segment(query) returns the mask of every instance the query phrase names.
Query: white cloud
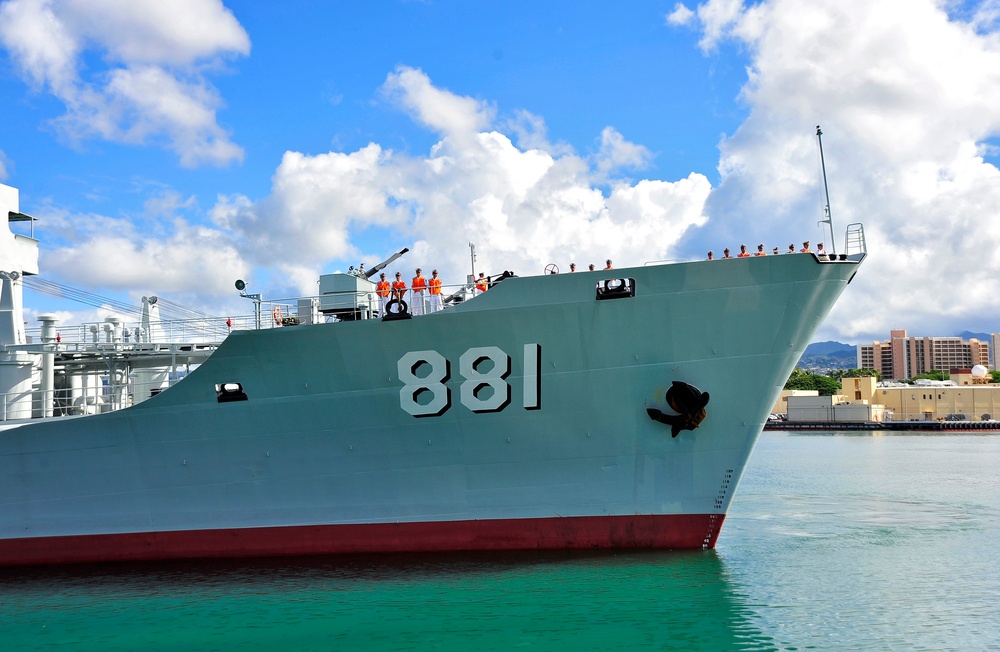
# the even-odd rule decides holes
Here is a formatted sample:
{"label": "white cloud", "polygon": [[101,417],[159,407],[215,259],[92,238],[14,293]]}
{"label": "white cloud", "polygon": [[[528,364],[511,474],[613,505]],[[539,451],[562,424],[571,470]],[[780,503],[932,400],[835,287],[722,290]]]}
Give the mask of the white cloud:
{"label": "white cloud", "polygon": [[834,224],[841,233],[848,222],[864,222],[871,256],[823,328],[823,335],[851,342],[886,338],[889,328],[902,327],[920,335],[949,335],[965,330],[1000,330],[1000,314],[990,290],[1000,270],[1000,223],[995,214],[1000,203],[1000,172],[984,155],[990,148],[985,142],[1000,133],[1000,41],[996,32],[981,32],[996,3],[986,3],[969,23],[950,16],[933,0],[876,0],[850,6],[836,0],[772,0],[744,10],[739,2],[711,0],[696,9],[703,31],[702,46],[714,46],[729,37],[746,49],[750,62],[742,97],[749,107],[749,118],[721,146],[722,183],[709,200],[709,215],[742,214],[742,232],[749,239],[775,243],[827,238],[815,225],[824,203],[814,125],[822,123]]}
{"label": "white cloud", "polygon": [[250,46],[248,36],[231,12],[225,8],[220,0],[104,0],[63,0],[52,3],[65,12],[66,22],[86,37],[98,41],[106,48],[108,55],[116,60],[130,65],[144,63],[148,64],[185,66],[216,57],[221,51],[248,55]]}
{"label": "white cloud", "polygon": [[[699,43],[703,51],[712,51],[722,39],[726,37],[734,26],[744,15],[744,8],[742,0],[711,0],[699,5],[695,13],[702,27],[703,37]],[[673,13],[679,17],[685,16],[684,11],[678,14],[679,8]],[[690,17],[683,22],[690,23]]]}
{"label": "white cloud", "polygon": [[87,285],[187,297],[198,306],[233,298],[232,279],[251,279],[255,291],[272,298],[316,294],[316,280],[331,262],[343,269],[362,260],[372,265],[405,244],[412,251],[393,269],[438,268],[447,284],[461,283],[469,270],[469,241],[478,244],[478,269],[494,273],[509,269],[521,274],[538,274],[552,261],[567,269],[569,261],[599,263],[609,256],[623,265],[663,258],[691,226],[704,224],[703,206],[711,185],[698,173],[675,182],[653,180],[627,181],[621,174],[647,165],[650,153],[610,127],[601,132],[598,151],[590,156],[577,155],[565,145],[549,145],[542,119],[522,112],[504,125],[527,125],[521,135],[533,145],[519,148],[494,125],[494,110],[486,103],[439,89],[419,70],[401,67],[387,78],[383,95],[442,137],[424,155],[394,153],[373,142],[353,152],[302,153],[286,152],[274,173],[270,195],[256,202],[242,195],[221,195],[210,211],[211,226],[194,226],[184,215],[197,210],[194,200],[162,187],[145,205],[146,215],[115,218],[98,215],[76,216],[47,210],[45,225],[69,245],[43,253],[42,266],[55,277],[74,278]]}
{"label": "white cloud", "polygon": [[[478,244],[478,268],[496,273],[509,268],[520,274],[539,274],[547,263],[597,262],[609,257],[636,264],[664,257],[688,228],[705,222],[702,209],[711,184],[698,173],[676,182],[642,180],[634,184],[621,178],[622,170],[643,167],[649,160],[649,152],[609,127],[601,135],[601,150],[590,159],[567,151],[565,145],[548,149],[541,119],[519,115],[519,124],[530,124],[533,148],[519,148],[493,126],[494,111],[487,103],[438,89],[421,70],[400,67],[385,81],[385,96],[442,136],[425,157],[392,153],[373,143],[355,152],[309,155],[288,151],[276,172],[270,196],[256,203],[242,197],[224,197],[215,211],[218,227],[235,231],[255,265],[273,266],[298,282],[298,291],[313,292],[318,274],[327,261],[365,258],[374,263],[392,251],[365,252],[355,243],[359,232],[377,227],[402,239],[413,250],[401,264],[440,269],[446,282],[457,283],[468,273],[469,241]],[[608,197],[597,185],[610,184]]]}
{"label": "white cloud", "polygon": [[514,111],[512,116],[504,120],[500,128],[504,131],[512,134],[515,144],[521,149],[537,149],[546,151],[554,155],[573,154],[573,148],[565,143],[553,143],[548,140],[547,127],[542,117],[535,115],[528,111],[522,109]]}
{"label": "white cloud", "polygon": [[112,217],[96,214],[79,215],[51,209],[45,211],[45,230],[60,234],[69,245],[43,249],[40,253],[40,265],[51,278],[71,279],[73,285],[127,292],[135,303],[142,294],[167,293],[181,301],[204,308],[217,308],[219,297],[233,297],[232,280],[248,271],[249,267],[228,231],[190,223],[180,213],[193,205],[193,199],[183,199],[174,192],[168,191],[147,201],[145,216]]}
{"label": "white cloud", "polygon": [[494,109],[485,103],[468,97],[458,96],[446,90],[435,88],[425,74],[418,70],[404,66],[399,66],[394,73],[389,74],[383,87],[384,96],[396,102],[421,123],[442,135],[460,136],[472,134],[484,128],[493,121]]}
{"label": "white cloud", "polygon": [[601,146],[596,158],[597,168],[603,173],[610,173],[627,168],[638,169],[644,168],[650,163],[652,156],[648,149],[643,146],[626,141],[623,136],[611,127],[605,127],[601,134]]}
{"label": "white cloud", "polygon": [[695,15],[691,10],[681,3],[677,3],[671,13],[666,16],[666,21],[668,24],[679,25],[685,25],[690,23],[694,19]]}
{"label": "white cloud", "polygon": [[[0,5],[0,42],[37,90],[49,92],[65,104],[66,114],[53,122],[70,141],[95,137],[138,145],[164,135],[184,166],[192,167],[204,163],[222,165],[242,159],[243,152],[217,123],[216,114],[222,103],[216,91],[207,83],[205,73],[224,57],[249,54],[249,38],[234,16],[217,0],[178,0],[168,3],[152,0],[9,0]],[[90,51],[100,54],[107,68],[94,67],[95,58],[82,65],[83,56]]]}

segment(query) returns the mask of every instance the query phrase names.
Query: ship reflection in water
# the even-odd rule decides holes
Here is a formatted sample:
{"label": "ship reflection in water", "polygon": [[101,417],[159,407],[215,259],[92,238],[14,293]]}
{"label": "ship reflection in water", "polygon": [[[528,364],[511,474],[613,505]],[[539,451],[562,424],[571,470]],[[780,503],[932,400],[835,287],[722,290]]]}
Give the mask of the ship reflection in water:
{"label": "ship reflection in water", "polygon": [[578,553],[469,553],[458,555],[389,555],[376,558],[303,558],[255,563],[172,563],[122,568],[97,567],[24,571],[19,580],[0,581],[0,587],[16,606],[3,620],[18,627],[0,626],[0,634],[17,649],[29,649],[46,640],[79,649],[97,641],[107,648],[160,649],[184,642],[189,649],[223,641],[227,649],[309,649],[325,641],[334,649],[414,650],[431,649],[597,649],[769,650],[778,648],[753,625],[755,618],[746,595],[731,581],[731,572],[715,551],[629,553],[617,555]]}

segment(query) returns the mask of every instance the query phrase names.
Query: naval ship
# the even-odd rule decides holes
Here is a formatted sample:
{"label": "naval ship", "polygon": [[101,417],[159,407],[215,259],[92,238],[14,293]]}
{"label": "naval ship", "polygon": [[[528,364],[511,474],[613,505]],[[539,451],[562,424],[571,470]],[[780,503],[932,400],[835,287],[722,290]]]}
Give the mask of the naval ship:
{"label": "naval ship", "polygon": [[[512,275],[439,311],[416,317],[400,299],[380,317],[317,323],[282,317],[283,326],[233,331],[181,381],[129,407],[85,416],[42,418],[0,432],[0,566],[121,561],[449,551],[581,549],[707,549],[715,546],[744,468],[783,385],[812,336],[867,256],[862,229],[857,223],[846,230],[843,254],[800,253],[725,260],[644,264],[612,270],[521,277]],[[19,281],[6,274],[3,289],[9,293]],[[26,354],[4,346],[8,358]],[[48,352],[63,346],[48,339]],[[363,290],[371,283],[355,274]]]}

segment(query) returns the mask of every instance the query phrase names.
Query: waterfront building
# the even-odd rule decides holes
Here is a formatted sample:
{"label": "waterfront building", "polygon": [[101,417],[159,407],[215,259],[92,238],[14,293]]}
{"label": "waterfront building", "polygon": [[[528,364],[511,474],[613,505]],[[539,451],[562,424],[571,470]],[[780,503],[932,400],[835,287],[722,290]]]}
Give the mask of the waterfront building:
{"label": "waterfront building", "polygon": [[949,420],[988,421],[1000,418],[1000,384],[989,383],[989,377],[970,369],[952,370],[950,381],[917,380],[913,385],[891,382],[874,383],[874,378],[844,378],[842,393],[857,403],[859,396],[861,402],[884,406],[884,420],[905,421],[928,421]]}
{"label": "waterfront building", "polygon": [[833,396],[819,396],[817,391],[799,391],[783,396],[775,407],[782,405],[788,422],[836,423],[857,422],[879,422],[887,419],[885,406],[873,400],[876,395],[876,378],[872,377],[848,378],[841,379],[841,393]]}
{"label": "waterfront building", "polygon": [[791,423],[799,422],[824,423],[879,422],[885,420],[886,409],[884,405],[853,401],[842,395],[812,397],[802,396],[791,397],[788,401],[787,421]]}
{"label": "waterfront building", "polygon": [[969,369],[952,370],[952,379],[947,381],[918,380],[913,385],[889,381],[877,383],[875,377],[855,378],[843,378],[841,393],[833,396],[818,396],[817,392],[796,392],[782,397],[774,408],[780,408],[790,423],[815,422],[832,423],[898,421],[988,421],[1000,419],[1000,384],[990,383],[989,377]]}
{"label": "waterfront building", "polygon": [[814,397],[819,396],[818,390],[795,390],[783,389],[771,410],[771,415],[780,415],[787,414],[788,410],[788,403],[790,398],[794,397],[805,396]]}
{"label": "waterfront building", "polygon": [[857,356],[858,368],[868,368],[878,370],[885,379],[906,379],[929,372],[934,369],[949,372],[954,369],[970,368],[976,365],[990,366],[990,343],[973,338],[967,341],[959,337],[909,337],[904,329],[890,330],[890,340],[857,346]]}

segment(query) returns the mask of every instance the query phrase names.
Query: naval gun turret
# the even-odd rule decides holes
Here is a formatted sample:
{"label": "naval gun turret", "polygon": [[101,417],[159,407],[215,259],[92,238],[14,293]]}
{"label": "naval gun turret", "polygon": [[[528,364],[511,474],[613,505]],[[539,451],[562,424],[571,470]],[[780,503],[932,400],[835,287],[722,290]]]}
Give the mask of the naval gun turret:
{"label": "naval gun turret", "polygon": [[375,292],[376,283],[370,279],[387,266],[410,250],[404,248],[369,270],[353,270],[348,273],[338,273],[322,275],[319,280],[319,311],[325,315],[333,316],[345,321],[371,318],[377,309],[378,304]]}
{"label": "naval gun turret", "polygon": [[376,265],[370,270],[365,273],[365,277],[369,279],[400,257],[409,251],[408,247],[401,250],[394,254],[384,261]]}

